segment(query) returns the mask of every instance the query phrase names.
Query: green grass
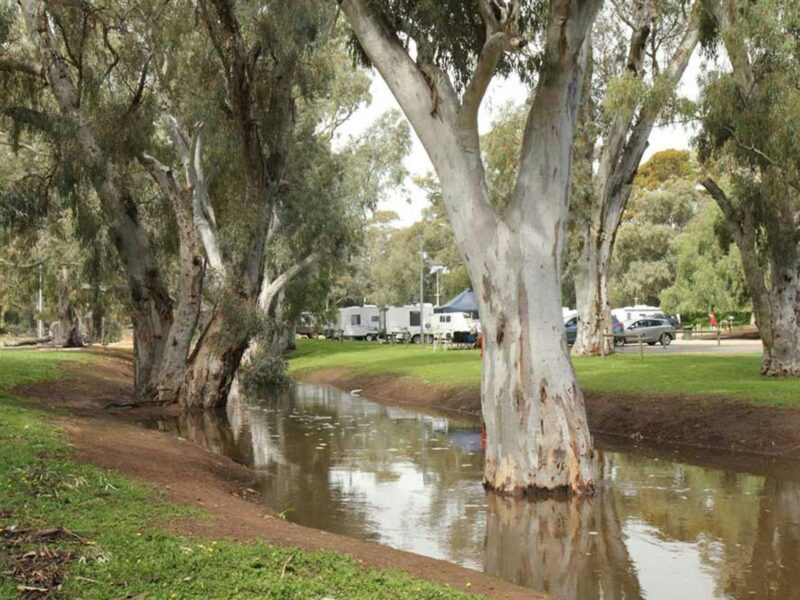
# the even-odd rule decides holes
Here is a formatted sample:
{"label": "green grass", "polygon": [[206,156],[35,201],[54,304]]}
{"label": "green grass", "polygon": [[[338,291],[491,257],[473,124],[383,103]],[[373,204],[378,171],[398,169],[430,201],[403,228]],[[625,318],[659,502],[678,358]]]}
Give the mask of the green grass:
{"label": "green grass", "polygon": [[[49,352],[0,352],[0,530],[14,526],[38,531],[59,526],[71,532],[52,540],[23,539],[21,546],[10,546],[0,534],[0,570],[7,570],[15,557],[31,550],[47,549],[71,553],[63,566],[68,574],[60,596],[71,598],[115,598],[119,597],[186,598],[467,598],[464,594],[392,571],[365,570],[352,557],[330,552],[307,552],[260,543],[248,544],[180,536],[155,526],[182,518],[208,519],[212,516],[166,502],[157,491],[88,465],[76,464],[62,434],[45,413],[27,408],[8,393],[12,385],[64,377],[58,365],[64,360],[92,360],[84,354]],[[5,575],[0,578],[0,598],[17,597],[19,581]]]}
{"label": "green grass", "polygon": [[[800,406],[800,380],[760,377],[760,354],[660,354],[650,353],[643,362],[637,354],[619,354],[604,358],[575,358],[574,362],[580,383],[587,390],[642,395],[683,395],[712,396],[758,404],[782,406]],[[477,351],[432,352],[431,348],[409,345],[381,345],[363,342],[337,342],[318,340],[301,340],[290,362],[290,372],[296,375],[325,368],[346,367],[356,374],[377,374],[388,373],[413,377],[428,384],[446,387],[479,386],[481,362]]]}

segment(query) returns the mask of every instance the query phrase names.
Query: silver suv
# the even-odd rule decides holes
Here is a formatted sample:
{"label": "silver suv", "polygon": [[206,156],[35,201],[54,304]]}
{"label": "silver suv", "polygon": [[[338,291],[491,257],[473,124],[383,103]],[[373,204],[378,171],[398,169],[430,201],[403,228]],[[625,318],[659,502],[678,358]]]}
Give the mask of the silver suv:
{"label": "silver suv", "polygon": [[623,336],[626,343],[636,343],[641,335],[641,341],[650,345],[660,343],[664,346],[669,345],[675,338],[675,332],[673,327],[669,320],[653,318],[643,318],[634,321],[625,326]]}

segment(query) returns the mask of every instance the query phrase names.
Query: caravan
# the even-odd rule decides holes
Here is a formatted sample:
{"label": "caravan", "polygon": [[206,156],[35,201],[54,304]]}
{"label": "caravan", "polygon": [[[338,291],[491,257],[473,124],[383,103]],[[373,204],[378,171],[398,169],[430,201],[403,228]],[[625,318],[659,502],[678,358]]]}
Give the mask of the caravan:
{"label": "caravan", "polygon": [[667,315],[659,308],[645,305],[635,305],[611,310],[613,316],[621,323],[627,324],[635,320],[646,318],[659,318],[666,319]]}
{"label": "caravan", "polygon": [[474,292],[470,289],[466,289],[444,305],[434,308],[434,316],[433,329],[434,335],[445,339],[461,341],[460,339],[474,334],[480,326],[480,322],[478,318],[478,307]]}
{"label": "caravan", "polygon": [[346,339],[363,339],[369,341],[379,338],[380,312],[377,306],[373,305],[366,305],[364,306],[353,306],[339,309],[338,335]]}
{"label": "caravan", "polygon": [[[416,343],[420,343],[420,304],[398,306],[390,306],[381,310],[381,334],[385,337],[395,341]],[[434,316],[433,304],[424,303],[422,313],[426,341],[430,338],[432,331]]]}

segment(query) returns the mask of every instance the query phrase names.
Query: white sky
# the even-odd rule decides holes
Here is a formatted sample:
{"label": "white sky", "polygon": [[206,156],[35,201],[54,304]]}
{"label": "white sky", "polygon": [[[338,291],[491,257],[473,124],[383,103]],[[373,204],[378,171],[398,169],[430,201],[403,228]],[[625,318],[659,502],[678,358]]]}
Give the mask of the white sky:
{"label": "white sky", "polygon": [[[509,103],[519,105],[525,101],[529,91],[516,77],[507,79],[494,78],[482,105],[479,117],[479,127],[482,134],[490,130],[499,109]],[[382,78],[375,72],[370,90],[372,97],[371,103],[355,113],[340,132],[344,136],[355,135],[364,130],[387,110],[400,108]],[[404,190],[382,200],[378,205],[378,210],[390,210],[396,212],[400,218],[395,224],[399,227],[407,226],[420,219],[422,210],[427,204],[426,195],[409,181]],[[684,125],[655,127],[650,139],[650,145],[644,156],[644,162],[654,153],[669,148],[688,149],[693,135],[693,129]],[[406,167],[412,176],[433,172],[433,168],[421,143],[412,129],[412,149],[405,161]],[[701,60],[696,52],[692,58],[679,87],[679,94],[696,100],[698,93],[697,79],[701,69]]]}

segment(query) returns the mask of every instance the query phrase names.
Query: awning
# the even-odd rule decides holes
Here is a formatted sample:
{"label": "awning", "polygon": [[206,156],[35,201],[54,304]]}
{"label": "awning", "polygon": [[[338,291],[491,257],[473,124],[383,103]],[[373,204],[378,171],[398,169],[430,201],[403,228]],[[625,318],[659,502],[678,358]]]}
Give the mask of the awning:
{"label": "awning", "polygon": [[467,288],[453,298],[444,305],[434,308],[434,313],[456,313],[460,312],[477,314],[478,310],[475,294],[471,289]]}

